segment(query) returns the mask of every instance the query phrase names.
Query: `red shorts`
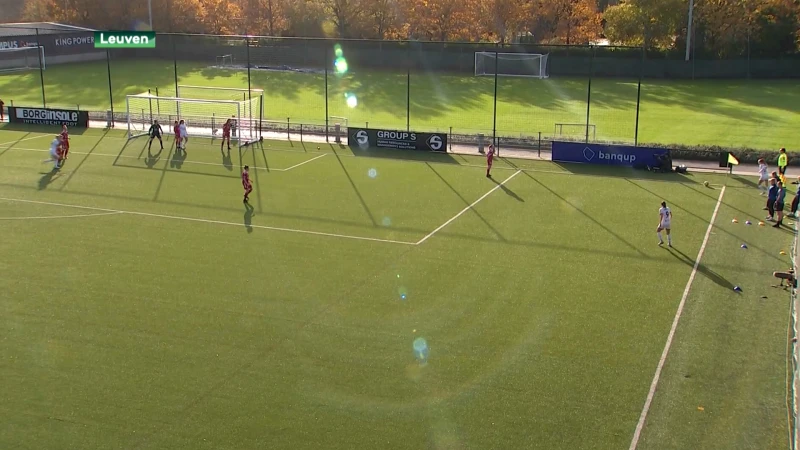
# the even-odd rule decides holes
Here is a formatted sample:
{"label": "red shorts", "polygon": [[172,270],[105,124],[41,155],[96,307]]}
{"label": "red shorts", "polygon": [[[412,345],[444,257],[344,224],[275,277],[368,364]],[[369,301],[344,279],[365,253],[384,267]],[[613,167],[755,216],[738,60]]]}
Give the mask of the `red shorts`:
{"label": "red shorts", "polygon": [[223,132],[222,137],[223,139],[226,138],[230,139],[231,133],[229,132]]}
{"label": "red shorts", "polygon": [[245,190],[252,190],[252,185],[250,184],[243,184],[244,191]]}
{"label": "red shorts", "polygon": [[487,165],[490,166],[492,165],[493,161],[492,159],[487,159]]}

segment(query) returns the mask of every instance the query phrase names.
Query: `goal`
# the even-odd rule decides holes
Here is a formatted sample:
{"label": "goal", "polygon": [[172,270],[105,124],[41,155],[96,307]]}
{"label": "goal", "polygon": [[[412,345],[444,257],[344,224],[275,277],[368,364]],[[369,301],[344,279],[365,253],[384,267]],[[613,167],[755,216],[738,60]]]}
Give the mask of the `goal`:
{"label": "goal", "polygon": [[596,125],[583,123],[555,123],[554,136],[556,138],[572,140],[586,140],[587,136],[592,141],[596,140]]}
{"label": "goal", "polygon": [[216,67],[229,67],[233,66],[233,56],[229,54],[227,55],[220,55],[216,56]]}
{"label": "goal", "polygon": [[541,79],[548,78],[547,64],[548,60],[548,54],[518,53],[475,52],[475,76],[494,76],[496,71],[497,76],[508,76],[537,78]]}
{"label": "goal", "polygon": [[216,100],[169,97],[163,97],[146,94],[139,94],[126,96],[126,110],[128,134],[128,139],[146,135],[151,124],[157,120],[161,125],[165,134],[173,134],[173,126],[175,121],[184,120],[187,126],[189,136],[212,137],[217,137],[221,134],[220,130],[227,119],[233,119],[235,128],[232,133],[231,140],[237,142],[242,146],[256,139],[255,136],[260,135],[258,130],[253,129],[254,122],[247,120],[244,116],[244,110],[242,102],[230,100]]}
{"label": "goal", "polygon": [[[235,101],[241,104],[241,116],[237,122],[234,134],[238,133],[241,138],[255,140],[261,136],[261,121],[264,117],[263,100],[264,93],[262,89],[253,89],[222,87],[187,85],[177,85],[173,96],[179,98],[206,100],[214,100]],[[178,114],[182,114],[180,102],[178,104]]]}
{"label": "goal", "polygon": [[40,68],[45,69],[44,46],[38,46],[36,47],[4,48],[0,50],[0,72],[8,72],[30,70],[34,69],[38,70]]}

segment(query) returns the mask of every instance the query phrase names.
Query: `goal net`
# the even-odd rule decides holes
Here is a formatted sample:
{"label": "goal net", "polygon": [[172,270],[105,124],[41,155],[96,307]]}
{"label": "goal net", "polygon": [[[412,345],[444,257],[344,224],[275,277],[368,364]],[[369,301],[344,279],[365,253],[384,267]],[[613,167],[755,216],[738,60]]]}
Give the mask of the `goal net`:
{"label": "goal net", "polygon": [[4,48],[0,50],[0,72],[6,72],[30,70],[34,69],[45,68],[44,46],[38,46],[36,47]]}
{"label": "goal net", "polygon": [[587,136],[592,141],[596,140],[596,125],[592,124],[564,123],[555,123],[554,137],[557,138],[571,140],[586,140]]}
{"label": "goal net", "polygon": [[549,54],[515,53],[475,52],[475,76],[494,76],[496,71],[498,76],[506,76],[527,77],[543,79],[548,77],[547,63]]}
{"label": "goal net", "polygon": [[[221,87],[185,85],[177,85],[173,95],[170,89],[169,95],[183,99],[215,100],[232,101],[240,103],[241,117],[237,120],[235,133],[243,139],[256,140],[261,136],[261,121],[263,117],[263,89],[252,89]],[[182,114],[180,102],[178,104],[178,113]]]}
{"label": "goal net", "polygon": [[233,66],[233,56],[229,54],[227,55],[220,55],[216,56],[216,67],[229,67]]}
{"label": "goal net", "polygon": [[252,129],[253,122],[245,119],[243,103],[238,101],[224,100],[195,99],[157,96],[144,93],[126,96],[126,110],[128,134],[129,139],[147,135],[150,126],[157,120],[162,127],[164,134],[173,134],[174,121],[185,120],[189,137],[220,137],[222,127],[226,120],[233,119],[234,125],[231,135],[231,140],[238,142],[240,146],[244,145],[253,140],[258,131]]}

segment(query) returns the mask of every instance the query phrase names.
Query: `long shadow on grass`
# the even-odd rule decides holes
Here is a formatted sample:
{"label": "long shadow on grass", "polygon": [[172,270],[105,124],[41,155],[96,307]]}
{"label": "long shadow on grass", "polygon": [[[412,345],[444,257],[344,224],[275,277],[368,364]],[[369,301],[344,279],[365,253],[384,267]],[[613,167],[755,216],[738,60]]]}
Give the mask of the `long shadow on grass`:
{"label": "long shadow on grass", "polygon": [[60,171],[58,169],[54,169],[49,172],[44,174],[40,179],[38,183],[38,190],[45,190],[54,180],[56,178],[60,175]]}
{"label": "long shadow on grass", "polygon": [[[719,274],[710,269],[702,263],[697,265],[697,271],[721,287],[730,290],[734,288],[733,284]],[[670,248],[668,246],[669,253],[679,261],[694,269],[694,267],[697,261],[693,259],[674,247]]]}
{"label": "long shadow on grass", "polygon": [[[344,145],[339,145],[339,150],[346,156],[365,157],[372,158],[430,163],[449,164],[460,165],[460,162],[450,154],[442,152],[410,151],[374,148],[362,149],[351,147]],[[335,144],[330,144],[332,152],[339,154]],[[349,149],[349,155],[347,154]]]}
{"label": "long shadow on grass", "polygon": [[[686,208],[671,200],[667,199],[666,201],[672,205],[678,207],[686,213],[706,223],[711,219],[709,218],[705,218],[693,213]],[[664,200],[664,196],[655,193],[631,180],[627,180],[632,184],[650,194],[660,200]],[[715,225],[714,229],[722,232],[740,241],[744,242],[746,239],[722,228],[716,227]],[[763,248],[756,245],[750,245],[750,248],[753,248],[767,255],[776,260],[783,261]],[[719,197],[710,197],[716,201]]]}
{"label": "long shadow on grass", "polygon": [[499,182],[493,178],[490,178],[492,182],[493,182],[499,186],[501,190],[503,190],[505,194],[510,196],[516,200],[520,202],[524,202],[524,199],[522,198],[517,194],[506,186],[506,185]]}
{"label": "long shadow on grass", "polygon": [[[451,184],[447,182],[445,178],[430,165],[431,164],[426,163],[426,164],[442,182],[456,194],[466,206],[469,206],[471,203],[464,198]],[[501,241],[507,242],[506,238],[494,227],[479,213],[476,209],[472,208],[472,212],[480,218],[488,228],[494,232]]]}
{"label": "long shadow on grass", "polygon": [[650,258],[637,247],[609,228],[598,221],[590,215],[585,212],[580,208],[567,200],[567,199],[560,195],[540,181],[526,172],[522,172],[527,176],[548,191],[553,195],[576,210],[578,212],[603,229],[608,233],[644,258]]}
{"label": "long shadow on grass", "polygon": [[84,156],[84,157],[75,169],[71,171],[69,175],[65,181],[59,189],[62,192],[66,186],[72,178],[82,166],[90,157],[91,155],[100,144],[103,138],[101,137],[95,144]]}
{"label": "long shadow on grass", "polygon": [[372,213],[354,182],[352,178],[341,160],[339,155],[334,152],[334,154],[348,180],[357,196],[363,208],[369,217],[374,227],[377,227],[378,225]]}
{"label": "long shadow on grass", "polygon": [[632,179],[660,181],[665,181],[681,183],[698,183],[686,175],[678,174],[674,172],[666,173],[655,173],[647,171],[630,168],[614,167],[607,167],[594,165],[575,163],[558,163],[553,163],[567,172],[577,175],[590,176],[613,177]]}

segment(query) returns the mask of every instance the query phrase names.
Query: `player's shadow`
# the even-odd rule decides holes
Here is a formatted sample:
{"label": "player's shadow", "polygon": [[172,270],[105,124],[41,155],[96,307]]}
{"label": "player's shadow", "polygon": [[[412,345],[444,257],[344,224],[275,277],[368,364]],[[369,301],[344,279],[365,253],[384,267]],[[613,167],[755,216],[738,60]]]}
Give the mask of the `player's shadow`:
{"label": "player's shadow", "polygon": [[52,169],[51,171],[45,174],[39,179],[38,186],[38,190],[45,190],[52,182],[57,176],[60,172],[58,169]]}
{"label": "player's shadow", "polygon": [[145,160],[145,164],[148,168],[152,169],[158,162],[163,151],[163,149],[159,150],[156,154],[152,154],[152,153],[149,148],[148,150],[148,154],[146,159]]}
{"label": "player's shadow", "polygon": [[233,171],[233,166],[231,154],[230,150],[225,151],[223,150],[221,151],[222,157],[222,163],[225,168],[229,171]]}
{"label": "player's shadow", "polygon": [[170,168],[180,169],[187,157],[186,152],[181,150],[176,150],[173,154],[170,160]]}
{"label": "player's shadow", "polygon": [[750,187],[756,188],[758,186],[757,182],[753,181],[751,178],[745,177],[738,175],[732,175],[731,178],[736,181]]}
{"label": "player's shadow", "polygon": [[[716,272],[710,269],[700,262],[697,267],[697,271],[713,282],[721,287],[731,290],[735,287],[733,284]],[[694,268],[696,261],[676,248],[672,247],[667,247],[671,255],[675,257],[676,259],[690,267]]]}
{"label": "player's shadow", "polygon": [[252,222],[252,218],[255,213],[255,208],[247,203],[245,203],[245,210],[243,219],[244,225],[248,234],[253,232]]}
{"label": "player's shadow", "polygon": [[497,184],[504,193],[510,196],[516,200],[520,202],[524,202],[524,199],[520,197],[520,196],[510,189],[505,185],[500,182],[499,182],[493,178],[490,178],[493,182]]}

